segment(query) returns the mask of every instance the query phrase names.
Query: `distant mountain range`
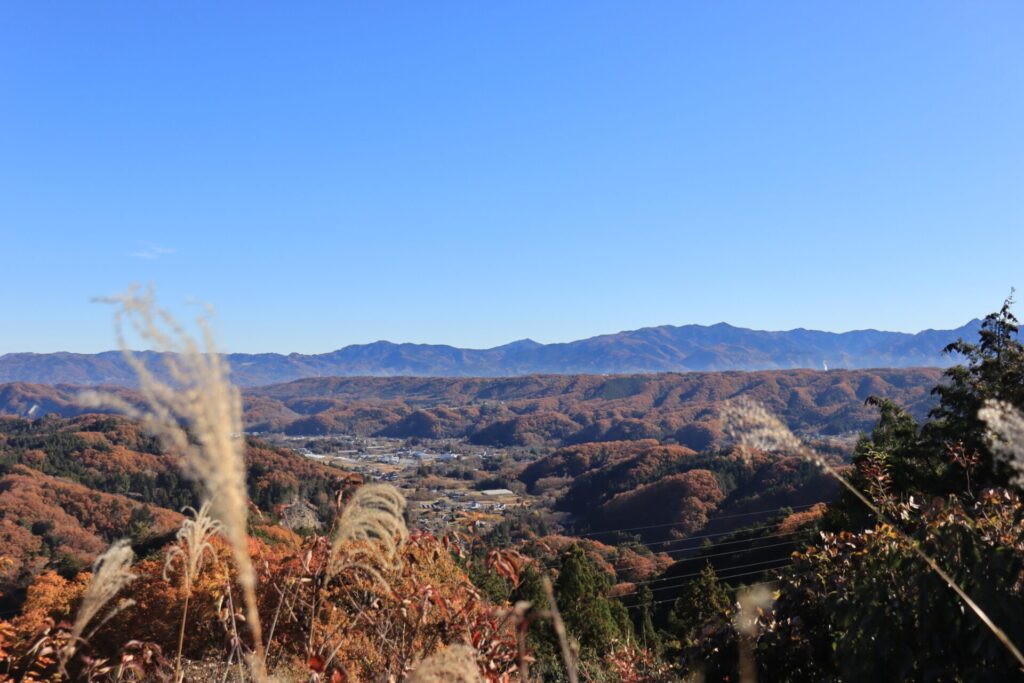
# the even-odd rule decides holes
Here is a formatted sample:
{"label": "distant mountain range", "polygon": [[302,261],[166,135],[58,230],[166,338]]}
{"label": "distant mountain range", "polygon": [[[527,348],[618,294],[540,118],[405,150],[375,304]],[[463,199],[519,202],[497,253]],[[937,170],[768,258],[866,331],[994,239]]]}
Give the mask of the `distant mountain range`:
{"label": "distant mountain range", "polygon": [[[941,354],[943,347],[959,338],[974,339],[981,321],[974,320],[954,330],[926,330],[915,334],[866,330],[837,333],[800,329],[785,331],[758,331],[725,324],[651,327],[565,343],[541,344],[527,339],[489,349],[464,349],[445,345],[397,344],[385,341],[349,346],[325,354],[228,354],[233,380],[241,386],[258,386],[312,377],[351,376],[494,377],[536,374],[618,374],[667,372],[789,369],[947,367],[957,360]],[[0,382],[25,382],[86,385],[107,384],[133,386],[135,376],[118,351],[94,354],[60,353],[12,353],[0,356]],[[160,353],[143,352],[147,362],[158,368]]]}

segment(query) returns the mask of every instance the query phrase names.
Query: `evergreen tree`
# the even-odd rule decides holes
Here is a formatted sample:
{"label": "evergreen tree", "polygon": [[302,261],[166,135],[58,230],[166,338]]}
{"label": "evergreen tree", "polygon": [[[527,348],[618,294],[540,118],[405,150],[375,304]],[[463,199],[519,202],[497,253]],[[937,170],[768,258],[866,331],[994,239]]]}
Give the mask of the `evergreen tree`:
{"label": "evergreen tree", "polygon": [[[881,412],[877,428],[859,443],[854,456],[853,484],[891,514],[902,533],[911,536],[1016,643],[1022,642],[1021,627],[1022,507],[1019,496],[1002,489],[1012,481],[1007,466],[989,451],[978,411],[989,398],[1024,408],[1024,352],[1011,298],[982,322],[976,344],[960,340],[945,349],[962,355],[966,364],[946,370],[943,383],[932,391],[939,401],[920,430],[910,415],[888,400],[869,399]],[[874,526],[870,532],[822,538],[818,550],[799,557],[781,584],[770,621],[759,642],[757,661],[763,680],[920,680],[983,681],[1024,680],[1013,658],[984,625],[948,589],[946,582],[908,552],[907,543],[889,525],[875,525],[862,505],[845,495],[834,508],[831,526],[854,531]],[[703,654],[711,658],[736,643],[728,630],[703,646]],[[918,506],[901,506],[912,495]]]}
{"label": "evergreen tree", "polygon": [[557,603],[568,630],[578,641],[581,650],[602,655],[608,653],[616,640],[624,640],[629,634],[629,617],[621,603],[608,599],[607,594],[610,588],[609,580],[586,555],[583,549],[574,544],[563,556],[559,575],[554,587]]}
{"label": "evergreen tree", "polygon": [[[880,409],[879,419],[870,436],[863,436],[855,448],[852,458],[853,467],[849,477],[852,484],[879,505],[885,507],[887,501],[915,494],[920,498],[923,491],[935,491],[948,465],[948,458],[936,456],[935,450],[922,446],[918,425],[912,416],[891,400],[870,396],[865,402]],[[830,531],[862,529],[875,525],[875,516],[845,489],[841,489],[838,500],[829,508],[822,526]]]}
{"label": "evergreen tree", "polygon": [[681,595],[674,603],[667,620],[668,631],[679,643],[679,650],[693,647],[696,643],[702,627],[710,620],[725,614],[731,603],[728,591],[720,582],[713,567],[709,562],[696,579],[688,584]]}
{"label": "evergreen tree", "polygon": [[992,456],[985,442],[985,426],[977,415],[985,400],[994,399],[1005,401],[1019,408],[1024,408],[1024,349],[1019,336],[1019,322],[1012,312],[1012,292],[999,311],[988,315],[982,322],[977,343],[969,343],[961,339],[947,346],[945,352],[961,354],[968,362],[967,366],[959,365],[946,371],[946,382],[932,389],[940,403],[929,414],[933,420],[924,430],[931,447],[937,450],[960,444],[970,453],[977,453],[980,458],[978,468],[980,486],[1006,486],[1012,478],[1007,465]]}
{"label": "evergreen tree", "polygon": [[[545,618],[533,618],[527,633],[527,647],[534,660],[530,673],[546,682],[558,682],[567,680],[561,658],[558,640],[550,621]],[[528,565],[522,573],[520,582],[509,599],[512,604],[521,601],[530,603],[534,610],[542,612],[547,608],[547,596],[543,588],[541,575],[532,565]]]}
{"label": "evergreen tree", "polygon": [[148,505],[142,505],[133,509],[129,518],[128,533],[133,543],[140,543],[151,535],[155,521],[155,517]]}
{"label": "evergreen tree", "polygon": [[638,592],[638,604],[636,610],[636,620],[634,624],[634,631],[641,646],[652,651],[656,654],[660,655],[662,648],[661,640],[654,626],[654,606],[653,593],[647,585],[643,585]]}
{"label": "evergreen tree", "polygon": [[[947,346],[944,351],[962,355],[968,363],[950,368],[944,373],[945,381],[931,391],[940,401],[929,414],[930,420],[919,429],[911,415],[888,399],[870,397],[866,402],[879,408],[879,421],[869,437],[860,439],[853,456],[852,484],[884,506],[888,496],[893,503],[914,496],[920,499],[963,492],[969,476],[973,489],[1010,485],[1012,475],[1007,464],[992,455],[986,444],[986,427],[978,417],[978,411],[987,399],[999,399],[1024,409],[1024,346],[1020,342],[1018,321],[1011,311],[1012,297],[1006,300],[999,311],[989,314],[980,325],[978,343],[970,343],[962,339]],[[861,529],[873,524],[873,516],[844,490],[826,518],[825,527],[833,529]],[[956,462],[956,453],[970,459],[970,465]],[[968,465],[973,472],[964,472]]]}

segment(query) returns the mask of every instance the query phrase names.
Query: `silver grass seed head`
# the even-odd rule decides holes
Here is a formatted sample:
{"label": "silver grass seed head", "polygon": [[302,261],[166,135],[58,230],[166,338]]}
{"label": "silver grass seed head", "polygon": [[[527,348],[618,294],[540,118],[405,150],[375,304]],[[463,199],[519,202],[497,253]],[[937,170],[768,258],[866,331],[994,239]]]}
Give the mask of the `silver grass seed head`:
{"label": "silver grass seed head", "polygon": [[767,452],[785,452],[794,453],[802,451],[804,447],[802,443],[782,422],[759,403],[750,399],[740,398],[727,403],[722,410],[721,416],[724,424],[726,437],[733,444]]}
{"label": "silver grass seed head", "polygon": [[742,589],[737,597],[738,609],[734,617],[734,626],[739,633],[748,637],[755,637],[758,633],[758,623],[761,611],[770,608],[774,601],[772,594],[763,584]]}
{"label": "silver grass seed head", "polygon": [[480,683],[482,679],[476,661],[476,651],[469,645],[459,643],[450,645],[423,660],[408,678],[409,683]]}
{"label": "silver grass seed head", "polygon": [[[83,398],[91,405],[115,408],[138,420],[162,441],[167,449],[181,456],[183,469],[204,488],[204,500],[211,501],[210,515],[217,519],[231,548],[243,593],[247,619],[258,655],[262,650],[262,633],[256,602],[256,574],[248,548],[248,501],[240,392],[230,383],[228,362],[217,350],[209,318],[201,317],[197,320],[202,344],[198,342],[167,312],[155,306],[151,289],[141,293],[137,287],[131,287],[125,294],[104,300],[115,305],[115,329],[124,360],[136,372],[143,408],[137,408],[116,397],[89,391]],[[142,359],[130,350],[124,333],[127,326],[145,346],[162,353],[163,373],[158,377]],[[251,673],[258,680],[265,680],[261,655]]]}
{"label": "silver grass seed head", "polygon": [[206,500],[197,511],[189,506],[182,511],[192,516],[184,520],[176,535],[176,542],[167,553],[163,569],[163,577],[166,581],[175,565],[180,565],[186,594],[190,594],[195,581],[202,570],[206,559],[215,559],[215,551],[211,541],[213,537],[223,532],[223,524],[210,516],[210,503]]}
{"label": "silver grass seed head", "polygon": [[400,568],[399,547],[408,537],[408,532],[404,519],[406,501],[397,488],[384,484],[369,484],[359,488],[347,504],[340,516],[332,542],[327,568],[328,580],[348,569],[363,569],[376,578]]}
{"label": "silver grass seed head", "polygon": [[122,589],[137,578],[131,571],[135,556],[128,539],[122,539],[113,544],[95,560],[92,569],[92,574],[83,594],[81,603],[72,626],[69,648],[62,655],[62,661],[66,661],[74,651],[87,626]]}
{"label": "silver grass seed head", "polygon": [[1024,414],[1012,405],[1004,401],[987,400],[979,411],[978,416],[987,426],[986,440],[992,453],[1005,459],[1016,473],[1014,483],[1019,486],[1024,485]]}

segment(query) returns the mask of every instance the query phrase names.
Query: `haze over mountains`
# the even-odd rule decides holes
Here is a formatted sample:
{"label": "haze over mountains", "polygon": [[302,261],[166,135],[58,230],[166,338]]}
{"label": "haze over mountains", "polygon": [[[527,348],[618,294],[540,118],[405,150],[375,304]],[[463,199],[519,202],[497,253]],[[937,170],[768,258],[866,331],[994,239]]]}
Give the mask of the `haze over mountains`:
{"label": "haze over mountains", "polygon": [[[947,367],[957,360],[941,353],[947,344],[959,338],[974,339],[980,322],[974,320],[954,330],[926,330],[915,334],[869,330],[836,333],[801,329],[771,332],[736,327],[726,324],[649,327],[565,343],[541,344],[527,339],[488,349],[466,349],[445,345],[394,343],[385,341],[351,346],[323,354],[228,354],[233,380],[241,386],[256,386],[322,376],[498,377],[537,374],[617,374],[667,372],[786,369]],[[99,384],[134,385],[134,373],[116,350],[95,354],[61,353],[12,353],[0,356],[0,382],[94,385]],[[144,352],[150,363],[158,360],[159,354]]]}

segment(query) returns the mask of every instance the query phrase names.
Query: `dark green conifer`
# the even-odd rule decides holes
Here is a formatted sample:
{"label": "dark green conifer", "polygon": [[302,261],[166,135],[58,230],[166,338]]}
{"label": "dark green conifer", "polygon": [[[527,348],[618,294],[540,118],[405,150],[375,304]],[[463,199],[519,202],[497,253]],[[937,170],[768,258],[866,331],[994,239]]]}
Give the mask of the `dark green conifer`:
{"label": "dark green conifer", "polygon": [[686,586],[681,596],[675,601],[668,617],[668,632],[678,640],[680,649],[688,648],[695,645],[705,623],[715,618],[724,616],[731,603],[728,591],[720,582],[712,565],[708,563],[697,578]]}
{"label": "dark green conifer", "polygon": [[586,555],[581,547],[574,545],[563,554],[560,572],[554,587],[559,609],[570,633],[578,640],[581,651],[589,651],[602,655],[610,651],[615,642],[624,640],[628,633],[623,633],[623,620],[628,629],[628,615],[620,604],[607,597],[610,586],[609,580]]}
{"label": "dark green conifer", "polygon": [[1024,349],[1019,336],[1019,322],[1012,312],[1012,292],[999,311],[989,314],[982,322],[977,343],[969,343],[961,339],[947,346],[945,352],[960,354],[968,363],[951,368],[945,372],[946,382],[934,388],[933,393],[939,397],[939,404],[929,413],[933,421],[923,430],[933,449],[944,449],[962,445],[966,452],[979,454],[977,485],[982,486],[1007,486],[1012,477],[1009,468],[991,453],[986,444],[984,423],[978,418],[978,412],[986,400],[994,399],[1007,402],[1024,410]]}

